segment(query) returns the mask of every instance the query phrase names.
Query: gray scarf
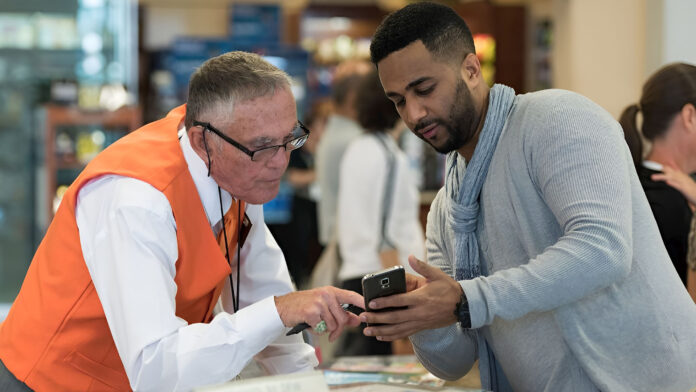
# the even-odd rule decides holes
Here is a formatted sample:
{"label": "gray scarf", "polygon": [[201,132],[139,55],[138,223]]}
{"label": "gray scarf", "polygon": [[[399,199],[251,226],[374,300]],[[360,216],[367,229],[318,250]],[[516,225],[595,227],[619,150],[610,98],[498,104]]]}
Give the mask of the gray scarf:
{"label": "gray scarf", "polygon": [[[456,150],[447,155],[447,173],[445,185],[446,197],[447,221],[454,235],[450,240],[456,280],[467,280],[482,275],[482,268],[479,258],[479,245],[475,234],[479,215],[479,196],[487,175],[488,169],[509,113],[514,103],[515,93],[512,88],[496,83],[490,90],[488,108],[482,130],[471,161],[467,167],[465,160]],[[482,387],[499,392],[512,390],[499,364],[484,337],[478,330],[474,330],[477,340]]]}
{"label": "gray scarf", "polygon": [[[514,103],[515,93],[512,88],[496,83],[490,90],[488,108],[483,126],[472,158],[467,168],[465,160],[456,150],[447,155],[447,173],[445,182],[447,221],[454,235],[450,240],[456,280],[467,280],[482,275],[482,268],[479,258],[479,245],[475,234],[479,216],[479,196],[487,175],[488,169],[509,113]],[[494,355],[483,336],[478,330],[474,330],[477,339],[482,387],[496,391],[512,391]]]}
{"label": "gray scarf", "polygon": [[455,262],[455,280],[471,279],[481,275],[481,267],[479,259],[479,247],[475,234],[479,212],[479,195],[486,178],[487,172],[503,128],[514,101],[515,93],[512,88],[496,83],[490,90],[488,108],[482,130],[471,161],[467,167],[465,160],[457,151],[450,152],[447,157],[447,172],[445,186],[447,205],[447,222],[455,234],[453,241],[454,245],[452,257]]}

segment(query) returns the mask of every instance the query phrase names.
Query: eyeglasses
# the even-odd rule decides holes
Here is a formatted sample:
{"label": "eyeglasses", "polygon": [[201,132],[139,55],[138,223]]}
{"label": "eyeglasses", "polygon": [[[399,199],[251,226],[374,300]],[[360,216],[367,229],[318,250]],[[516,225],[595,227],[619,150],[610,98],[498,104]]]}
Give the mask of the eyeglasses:
{"label": "eyeglasses", "polygon": [[293,138],[285,143],[261,148],[257,150],[250,150],[238,142],[227,136],[207,122],[193,121],[193,126],[200,126],[214,133],[219,136],[224,140],[249,156],[252,161],[267,161],[273,157],[281,147],[288,151],[292,151],[302,147],[309,137],[310,131],[299,120],[291,133],[295,135],[301,132],[302,134]]}

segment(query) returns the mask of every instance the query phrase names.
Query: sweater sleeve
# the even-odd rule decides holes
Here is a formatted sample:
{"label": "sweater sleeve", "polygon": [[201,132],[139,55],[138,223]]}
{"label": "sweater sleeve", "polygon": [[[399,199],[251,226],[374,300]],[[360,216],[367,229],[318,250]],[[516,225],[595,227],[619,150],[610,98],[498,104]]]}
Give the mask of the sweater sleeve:
{"label": "sweater sleeve", "polygon": [[561,234],[556,242],[521,266],[495,272],[489,276],[460,282],[469,301],[473,329],[490,324],[496,316],[510,321],[532,312],[548,311],[584,298],[624,278],[630,272],[632,260],[631,204],[629,180],[632,164],[618,124],[605,112],[588,100],[577,95],[565,93],[531,113],[526,113],[520,127],[530,132],[524,139],[524,151],[526,169],[539,194],[557,221]]}
{"label": "sweater sleeve", "polygon": [[[457,323],[446,327],[430,330],[425,330],[410,336],[416,354],[421,363],[432,373],[438,377],[448,380],[455,380],[464,376],[472,367],[477,357],[477,349],[476,338],[471,331],[462,330]],[[441,204],[439,200],[444,196],[444,187],[439,192],[432,204],[427,218],[426,239],[427,262],[439,268],[451,276],[453,275],[451,262],[446,253],[443,228],[441,224],[439,209]]]}

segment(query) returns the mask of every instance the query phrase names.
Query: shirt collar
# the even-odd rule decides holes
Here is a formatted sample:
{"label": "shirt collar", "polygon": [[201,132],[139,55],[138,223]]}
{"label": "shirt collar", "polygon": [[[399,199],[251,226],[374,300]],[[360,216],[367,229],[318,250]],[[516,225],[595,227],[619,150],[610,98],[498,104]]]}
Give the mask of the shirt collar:
{"label": "shirt collar", "polygon": [[656,171],[663,171],[663,165],[659,163],[652,161],[648,160],[644,160],[642,163],[643,166],[651,170]]}
{"label": "shirt collar", "polygon": [[[205,163],[193,149],[187,134],[186,129],[184,126],[178,131],[180,144],[186,162],[202,203],[211,228],[216,226],[220,222],[222,218],[220,211],[220,198],[218,194],[218,185],[212,177],[207,177],[208,170]],[[230,208],[232,201],[232,197],[227,191],[221,189],[223,213]]]}

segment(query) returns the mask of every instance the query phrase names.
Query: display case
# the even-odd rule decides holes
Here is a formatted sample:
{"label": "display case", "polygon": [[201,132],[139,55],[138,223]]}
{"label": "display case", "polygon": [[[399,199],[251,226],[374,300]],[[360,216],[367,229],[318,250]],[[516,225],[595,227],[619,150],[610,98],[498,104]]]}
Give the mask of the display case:
{"label": "display case", "polygon": [[45,108],[45,176],[46,180],[44,206],[47,218],[45,222],[49,224],[60,202],[65,191],[93,157],[118,139],[141,125],[141,113],[139,108],[134,106],[123,107],[115,111],[85,111],[75,107],[66,107],[54,105],[50,105]]}
{"label": "display case", "polygon": [[[46,104],[60,102],[65,105],[79,106],[83,109],[61,109],[83,113],[88,106],[93,111],[100,107],[121,105],[113,92],[115,87],[128,93],[137,91],[137,2],[132,0],[31,0],[2,2],[0,9],[0,184],[0,303],[11,303],[18,292],[35,250],[43,236],[47,221],[47,176],[44,157],[45,145]],[[136,104],[134,95],[129,95],[130,104]]]}

